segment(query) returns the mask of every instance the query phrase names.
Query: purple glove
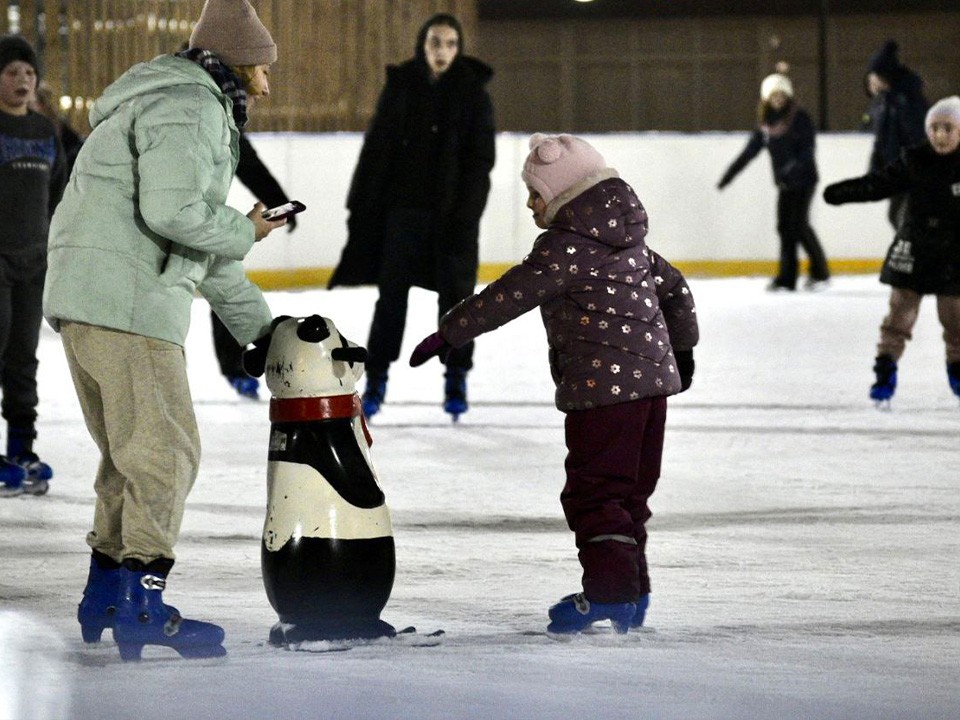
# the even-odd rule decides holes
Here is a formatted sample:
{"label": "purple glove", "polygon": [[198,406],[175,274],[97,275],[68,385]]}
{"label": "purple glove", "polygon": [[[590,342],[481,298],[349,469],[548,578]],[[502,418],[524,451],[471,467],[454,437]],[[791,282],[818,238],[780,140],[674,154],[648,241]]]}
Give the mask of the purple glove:
{"label": "purple glove", "polygon": [[423,364],[433,357],[438,356],[442,362],[445,362],[448,355],[453,347],[443,339],[439,332],[435,332],[427,337],[419,343],[411,355],[409,363],[411,367],[417,367]]}

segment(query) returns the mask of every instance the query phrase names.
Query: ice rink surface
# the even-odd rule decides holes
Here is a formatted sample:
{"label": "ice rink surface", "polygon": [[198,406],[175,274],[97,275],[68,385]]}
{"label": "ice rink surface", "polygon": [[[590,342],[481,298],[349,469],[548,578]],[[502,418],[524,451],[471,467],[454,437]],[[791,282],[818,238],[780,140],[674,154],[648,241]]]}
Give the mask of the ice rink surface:
{"label": "ice rink surface", "polygon": [[[49,495],[0,500],[3,557],[0,575],[0,716],[20,699],[19,716],[75,719],[264,718],[612,718],[957,718],[960,699],[960,402],[949,391],[935,306],[928,298],[901,367],[892,412],[878,412],[867,399],[878,324],[886,309],[887,289],[871,277],[839,277],[824,293],[768,294],[762,278],[691,280],[702,329],[692,390],[671,400],[661,483],[654,498],[648,551],[654,587],[647,629],[621,638],[605,632],[561,642],[542,636],[548,605],[579,588],[580,566],[557,499],[563,483],[563,416],[553,407],[543,328],[535,312],[479,340],[470,386],[471,409],[455,427],[441,411],[442,367],[435,361],[417,370],[395,364],[383,412],[371,423],[374,461],[394,520],[398,574],[383,619],[399,627],[447,631],[441,646],[428,648],[388,643],[323,654],[277,650],[265,643],[275,616],[260,581],[260,541],[266,498],[267,402],[240,401],[220,376],[213,356],[207,305],[198,300],[186,353],[204,449],[200,475],[189,501],[166,598],[190,617],[221,623],[227,632],[225,661],[183,661],[171,651],[147,648],[141,664],[123,664],[107,632],[102,646],[83,646],[75,616],[90,559],[84,539],[92,518],[97,453],[85,429],[57,336],[46,325],[41,338],[39,452],[56,470]],[[376,293],[371,289],[269,294],[274,313],[330,316],[346,336],[363,345]],[[435,328],[435,295],[413,292],[405,352]]]}

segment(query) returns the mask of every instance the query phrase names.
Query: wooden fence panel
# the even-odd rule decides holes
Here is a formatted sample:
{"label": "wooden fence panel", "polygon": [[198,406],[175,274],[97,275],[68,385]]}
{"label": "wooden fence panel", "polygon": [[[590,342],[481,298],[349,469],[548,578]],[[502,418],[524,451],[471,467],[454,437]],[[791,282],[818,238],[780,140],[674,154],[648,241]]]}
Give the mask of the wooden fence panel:
{"label": "wooden fence panel", "polygon": [[[365,129],[384,80],[384,66],[411,57],[416,33],[422,22],[434,12],[450,12],[462,20],[469,41],[476,24],[476,0],[252,0],[253,5],[278,44],[279,59],[270,73],[271,95],[252,112],[250,130],[332,131]],[[20,10],[19,30],[38,50],[46,79],[64,107],[67,121],[81,132],[88,132],[87,116],[92,103],[109,83],[134,64],[176,50],[188,38],[203,6],[203,0],[0,0],[0,31],[9,32],[8,11],[11,6]]]}

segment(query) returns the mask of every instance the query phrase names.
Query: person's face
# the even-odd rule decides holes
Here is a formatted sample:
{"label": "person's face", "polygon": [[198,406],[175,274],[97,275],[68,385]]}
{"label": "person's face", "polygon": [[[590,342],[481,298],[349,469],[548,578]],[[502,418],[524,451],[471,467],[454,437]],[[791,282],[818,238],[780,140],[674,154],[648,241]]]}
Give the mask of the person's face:
{"label": "person's face", "polygon": [[769,106],[774,110],[778,111],[786,107],[789,101],[789,97],[783,92],[778,90],[773,92],[768,99]]}
{"label": "person's face", "polygon": [[246,91],[249,99],[269,96],[270,92],[269,83],[270,65],[258,65],[255,69],[254,75],[247,84]]}
{"label": "person's face", "polygon": [[17,60],[7,64],[0,72],[0,110],[13,115],[25,115],[28,111],[29,104],[33,97],[37,82],[36,72],[31,64]]}
{"label": "person's face", "polygon": [[868,90],[871,96],[875,96],[882,92],[888,91],[890,87],[889,84],[874,72],[870,72],[867,77],[867,84]]}
{"label": "person's face", "polygon": [[930,141],[934,149],[938,154],[945,155],[952,153],[960,147],[960,125],[957,124],[950,120],[939,120],[932,123],[929,134]]}
{"label": "person's face", "polygon": [[448,70],[454,61],[459,51],[459,37],[456,30],[446,25],[435,25],[428,28],[423,47],[428,65],[434,77],[438,77]]}
{"label": "person's face", "polygon": [[548,225],[545,220],[545,216],[547,204],[537,191],[528,187],[529,196],[526,205],[533,212],[533,219],[537,227],[543,229],[547,229]]}

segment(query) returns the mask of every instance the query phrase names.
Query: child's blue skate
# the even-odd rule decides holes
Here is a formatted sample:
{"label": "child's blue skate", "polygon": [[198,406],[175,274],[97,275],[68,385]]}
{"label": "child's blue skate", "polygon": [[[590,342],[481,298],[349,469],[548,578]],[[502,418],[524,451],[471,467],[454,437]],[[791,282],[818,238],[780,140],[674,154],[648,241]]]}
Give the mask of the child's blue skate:
{"label": "child's blue skate", "polygon": [[638,628],[643,626],[646,611],[649,608],[650,598],[649,594],[645,595],[641,595],[636,604],[636,611],[630,623],[630,628]]}
{"label": "child's blue skate", "polygon": [[468,411],[466,380],[467,371],[461,368],[453,367],[448,367],[445,374],[445,398],[443,406],[445,412],[451,415],[453,422],[457,422],[459,416]]}
{"label": "child's blue skate", "polygon": [[951,390],[956,396],[960,397],[960,361],[948,363],[946,367],[948,380]]}
{"label": "child's blue skate", "polygon": [[27,471],[22,467],[5,456],[0,455],[0,497],[14,497],[24,493],[24,485],[28,475]]}
{"label": "child's blue skate", "polygon": [[897,383],[897,364],[890,355],[881,355],[876,358],[873,368],[876,375],[876,382],[870,387],[870,397],[880,410],[890,410],[890,401],[895,391]]}
{"label": "child's blue skate", "polygon": [[226,656],[226,650],[222,645],[225,635],[223,629],[215,624],[185,619],[175,609],[163,603],[162,592],[166,584],[166,573],[134,570],[122,565],[119,571],[119,589],[113,631],[114,638],[118,645],[121,657],[125,661],[140,661],[144,645],[170,646],[184,658],[210,658]]}
{"label": "child's blue skate", "polygon": [[594,623],[609,619],[616,634],[626,634],[629,630],[637,609],[637,603],[598,603],[589,601],[581,592],[564,597],[548,610],[548,614],[551,621],[546,632],[558,634],[571,634],[580,633]]}

